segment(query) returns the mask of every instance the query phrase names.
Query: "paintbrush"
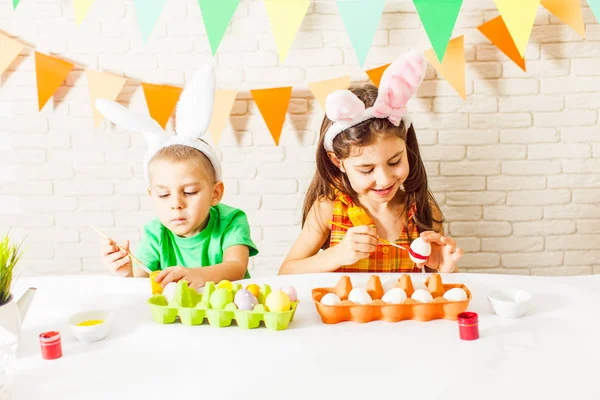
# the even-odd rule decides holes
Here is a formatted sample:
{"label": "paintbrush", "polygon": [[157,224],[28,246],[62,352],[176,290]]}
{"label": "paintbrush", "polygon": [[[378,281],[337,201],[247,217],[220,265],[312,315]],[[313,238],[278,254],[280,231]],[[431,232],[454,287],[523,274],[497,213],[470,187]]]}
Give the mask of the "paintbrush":
{"label": "paintbrush", "polygon": [[[378,237],[376,239],[383,243],[389,245],[399,248],[405,251],[407,251],[407,249],[402,246],[399,245],[388,241],[382,238]],[[344,229],[349,229],[352,227],[337,223],[336,223],[332,221],[329,221],[327,222],[331,224],[337,226]]]}
{"label": "paintbrush", "polygon": [[90,225],[95,231],[103,237],[109,240],[114,244],[120,249],[124,251],[129,255],[131,259],[139,264],[143,270],[149,274],[151,274],[151,273],[150,269],[146,267],[143,263],[128,250],[126,249],[114,240],[101,231],[93,225]]}

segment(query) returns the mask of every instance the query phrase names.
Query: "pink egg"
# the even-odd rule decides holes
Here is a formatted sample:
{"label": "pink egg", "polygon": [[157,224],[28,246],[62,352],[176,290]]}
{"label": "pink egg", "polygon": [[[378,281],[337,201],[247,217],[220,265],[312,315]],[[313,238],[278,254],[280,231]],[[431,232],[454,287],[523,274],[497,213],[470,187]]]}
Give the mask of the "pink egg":
{"label": "pink egg", "polygon": [[234,300],[235,305],[237,306],[239,310],[251,310],[259,303],[255,296],[249,291],[245,289],[239,289],[236,293]]}
{"label": "pink egg", "polygon": [[297,294],[296,290],[293,286],[287,285],[285,286],[283,286],[280,290],[287,294],[290,299],[291,302],[296,302],[297,300]]}

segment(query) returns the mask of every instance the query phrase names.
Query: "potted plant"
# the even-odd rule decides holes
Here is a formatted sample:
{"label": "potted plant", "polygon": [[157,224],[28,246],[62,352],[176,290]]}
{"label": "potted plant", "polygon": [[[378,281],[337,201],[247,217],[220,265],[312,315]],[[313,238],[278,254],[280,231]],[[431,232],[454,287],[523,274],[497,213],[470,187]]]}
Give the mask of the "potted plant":
{"label": "potted plant", "polygon": [[22,242],[17,244],[13,243],[7,233],[0,241],[0,306],[1,306],[8,302],[11,296],[11,292],[14,274],[16,271],[16,267],[23,254],[22,248]]}

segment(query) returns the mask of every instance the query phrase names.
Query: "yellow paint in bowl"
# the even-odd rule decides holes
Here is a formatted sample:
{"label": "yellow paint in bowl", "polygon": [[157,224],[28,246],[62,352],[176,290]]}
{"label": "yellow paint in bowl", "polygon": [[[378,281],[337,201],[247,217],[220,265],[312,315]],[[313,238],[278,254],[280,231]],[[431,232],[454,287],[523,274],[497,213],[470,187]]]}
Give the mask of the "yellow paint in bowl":
{"label": "yellow paint in bowl", "polygon": [[77,326],[91,326],[98,325],[104,323],[104,321],[102,320],[87,320],[77,324]]}

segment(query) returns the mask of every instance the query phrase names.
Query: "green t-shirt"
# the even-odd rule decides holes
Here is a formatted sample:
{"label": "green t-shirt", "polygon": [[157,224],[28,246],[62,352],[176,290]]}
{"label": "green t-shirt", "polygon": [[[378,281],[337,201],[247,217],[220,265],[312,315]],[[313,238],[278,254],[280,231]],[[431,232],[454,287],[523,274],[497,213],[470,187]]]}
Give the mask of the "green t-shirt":
{"label": "green t-shirt", "polygon": [[[235,245],[248,245],[250,257],[259,253],[251,238],[250,229],[246,214],[240,210],[223,204],[219,204],[210,208],[209,225],[195,236],[187,238],[180,237],[174,234],[156,218],[145,225],[142,239],[136,251],[136,256],[151,270],[165,269],[173,266],[196,267],[210,266],[222,263],[224,251],[229,247]],[[250,277],[247,270],[244,278]]]}

